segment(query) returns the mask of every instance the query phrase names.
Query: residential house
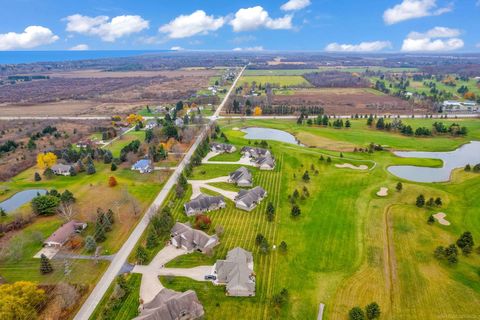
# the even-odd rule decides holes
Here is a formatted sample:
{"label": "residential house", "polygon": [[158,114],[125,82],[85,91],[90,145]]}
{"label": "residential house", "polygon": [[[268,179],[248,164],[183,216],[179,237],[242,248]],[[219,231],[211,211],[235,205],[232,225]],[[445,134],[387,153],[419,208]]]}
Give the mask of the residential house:
{"label": "residential house", "polygon": [[53,172],[53,173],[57,175],[70,176],[72,167],[72,165],[60,164],[56,164],[52,166],[51,169]]}
{"label": "residential house", "polygon": [[236,151],[236,147],[230,144],[220,143],[210,143],[211,151],[219,153],[232,153]]}
{"label": "residential house", "polygon": [[155,120],[151,120],[147,122],[145,126],[145,129],[150,130],[155,128],[159,126],[158,122]]}
{"label": "residential house", "polygon": [[249,157],[255,159],[263,156],[270,155],[271,155],[270,151],[266,149],[254,147],[246,146],[241,149],[242,156]]}
{"label": "residential house", "polygon": [[142,160],[138,160],[135,164],[132,165],[131,170],[138,171],[143,174],[146,173],[150,173],[154,170],[153,169],[152,161],[148,159],[140,159]]}
{"label": "residential house", "polygon": [[255,159],[255,163],[257,167],[261,170],[273,170],[275,167],[275,161],[273,157],[269,154],[265,155],[267,156],[258,157],[260,158]]}
{"label": "residential house", "polygon": [[85,139],[87,140],[80,140],[76,145],[77,148],[83,148],[92,147],[96,144],[90,139]]}
{"label": "residential house", "polygon": [[248,211],[252,210],[267,196],[267,192],[261,187],[258,186],[254,188],[249,190],[240,190],[238,194],[235,199],[235,203],[237,208]]}
{"label": "residential house", "polygon": [[74,233],[79,233],[87,227],[86,223],[74,221],[73,220],[64,224],[59,228],[51,235],[44,241],[44,246],[51,247],[62,247],[70,238]]}
{"label": "residential house", "polygon": [[448,112],[462,111],[465,112],[474,112],[479,110],[479,108],[476,102],[470,101],[463,101],[447,100],[442,103],[442,107],[443,111]]}
{"label": "residential house", "polygon": [[183,119],[179,118],[176,118],[175,121],[175,126],[179,127],[183,127],[184,126],[184,122]]}
{"label": "residential house", "polygon": [[187,216],[191,216],[206,212],[220,209],[225,208],[226,204],[223,196],[209,196],[201,194],[195,198],[188,202],[184,204],[185,211]]}
{"label": "residential house", "polygon": [[218,237],[215,235],[211,236],[200,230],[193,229],[189,224],[177,222],[174,226],[171,231],[171,239],[170,241],[172,245],[178,248],[182,248],[188,251],[192,251],[196,250],[203,253],[209,251],[219,243]]}
{"label": "residential house", "polygon": [[251,187],[253,184],[253,177],[249,170],[243,166],[231,173],[230,173],[228,181],[229,183],[233,183],[240,187]]}
{"label": "residential house", "polygon": [[153,300],[140,306],[139,310],[141,314],[133,320],[192,320],[202,318],[204,314],[204,309],[197,296],[195,291],[189,290],[185,292],[178,292],[165,288],[164,287],[153,299]]}
{"label": "residential house", "polygon": [[242,297],[255,296],[255,277],[253,269],[253,258],[252,253],[238,247],[228,251],[226,260],[217,260],[214,266],[214,273],[216,276],[215,284],[222,284],[226,285],[226,291],[228,296],[240,296]]}

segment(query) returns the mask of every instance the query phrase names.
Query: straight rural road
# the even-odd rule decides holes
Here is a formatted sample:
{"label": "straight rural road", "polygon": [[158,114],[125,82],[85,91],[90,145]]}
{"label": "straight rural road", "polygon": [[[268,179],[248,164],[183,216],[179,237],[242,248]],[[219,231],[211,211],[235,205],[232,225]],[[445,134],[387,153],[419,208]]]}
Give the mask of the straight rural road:
{"label": "straight rural road", "polygon": [[218,107],[214,115],[210,120],[209,125],[205,127],[185,156],[148,209],[129,237],[117,253],[106,271],[89,296],[75,316],[74,320],[88,320],[104,295],[110,285],[118,274],[145,230],[150,222],[150,216],[155,213],[167,197],[170,191],[175,184],[178,178],[186,166],[190,161],[192,156],[203,140],[208,131],[208,127],[214,123],[235,87],[246,67],[245,65],[241,70],[229,90],[224,99]]}

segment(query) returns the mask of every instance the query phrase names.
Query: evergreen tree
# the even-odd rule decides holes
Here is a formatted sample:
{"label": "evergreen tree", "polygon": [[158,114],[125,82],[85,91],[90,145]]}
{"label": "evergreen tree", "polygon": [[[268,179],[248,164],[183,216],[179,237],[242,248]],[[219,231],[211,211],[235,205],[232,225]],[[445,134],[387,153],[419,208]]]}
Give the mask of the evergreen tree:
{"label": "evergreen tree", "polygon": [[40,272],[43,274],[47,274],[53,272],[53,268],[49,259],[43,254],[41,254],[40,261]]}
{"label": "evergreen tree", "polygon": [[286,253],[288,249],[287,245],[285,241],[281,241],[280,245],[279,246],[280,252],[282,253]]}
{"label": "evergreen tree", "polygon": [[310,180],[309,174],[308,171],[305,171],[305,172],[302,177],[302,180],[305,182],[309,182]]}
{"label": "evergreen tree", "polygon": [[402,191],[403,187],[403,184],[400,182],[398,182],[396,186],[396,190],[399,192]]}
{"label": "evergreen tree", "polygon": [[149,228],[149,229],[146,241],[146,247],[147,249],[151,249],[157,246],[158,244],[158,240],[159,240],[156,232],[153,228]]}
{"label": "evergreen tree", "polygon": [[7,215],[6,210],[4,208],[0,207],[0,216],[2,217],[6,217]]}
{"label": "evergreen tree", "polygon": [[102,224],[98,222],[96,224],[94,237],[95,241],[100,243],[105,241],[106,240],[106,236],[104,228]]}
{"label": "evergreen tree", "polygon": [[435,205],[439,207],[442,206],[442,201],[440,197],[437,197],[435,200]]}
{"label": "evergreen tree", "polygon": [[35,172],[34,177],[34,181],[41,181],[41,177],[39,173],[37,172]]}
{"label": "evergreen tree", "polygon": [[431,224],[430,225],[434,223],[435,221],[435,220],[433,216],[434,215],[430,215],[428,218],[427,222],[429,223],[427,224]]}
{"label": "evergreen tree", "polygon": [[416,206],[419,207],[419,208],[424,206],[425,204],[425,198],[422,194],[418,196],[416,200]]}
{"label": "evergreen tree", "polygon": [[364,320],[366,319],[364,311],[359,307],[353,307],[349,312],[349,320]]}
{"label": "evergreen tree", "polygon": [[116,171],[117,169],[117,165],[113,162],[112,161],[111,167],[111,171]]}
{"label": "evergreen tree", "polygon": [[91,162],[90,163],[89,162],[87,166],[86,173],[89,175],[91,175],[96,173],[96,170],[92,162]]}
{"label": "evergreen tree", "polygon": [[92,235],[88,235],[85,240],[85,247],[86,251],[90,253],[95,251],[95,250],[97,246],[95,239]]}
{"label": "evergreen tree", "polygon": [[467,164],[464,169],[466,172],[470,172],[471,171],[471,167],[470,164]]}
{"label": "evergreen tree", "polygon": [[137,263],[141,265],[145,263],[148,259],[148,254],[145,248],[141,245],[140,244],[137,248],[136,253],[136,257]]}
{"label": "evergreen tree", "polygon": [[375,302],[371,302],[373,303],[368,304],[365,309],[366,309],[366,316],[368,320],[378,319],[379,318],[381,313],[379,305]]}
{"label": "evergreen tree", "polygon": [[301,212],[301,210],[299,206],[295,204],[294,204],[291,209],[291,216],[295,218],[296,217],[300,216]]}

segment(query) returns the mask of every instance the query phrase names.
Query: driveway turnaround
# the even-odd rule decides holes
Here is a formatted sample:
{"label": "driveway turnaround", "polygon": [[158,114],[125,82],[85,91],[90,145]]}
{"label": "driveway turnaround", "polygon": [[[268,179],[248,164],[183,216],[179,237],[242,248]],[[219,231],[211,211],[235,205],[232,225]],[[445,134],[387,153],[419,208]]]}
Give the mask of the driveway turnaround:
{"label": "driveway turnaround", "polygon": [[224,177],[220,177],[207,180],[188,180],[188,183],[192,185],[192,194],[191,199],[195,198],[201,194],[201,193],[200,189],[203,188],[216,192],[233,201],[234,201],[235,198],[237,194],[237,192],[229,191],[225,190],[209,185],[209,183],[222,182],[228,182],[228,176],[222,176]]}
{"label": "driveway turnaround", "polygon": [[158,275],[169,276],[187,277],[197,281],[210,281],[205,279],[205,275],[211,275],[213,270],[213,266],[199,266],[192,268],[164,268],[160,269]]}
{"label": "driveway turnaround", "polygon": [[256,164],[255,163],[251,161],[250,157],[247,157],[243,156],[237,161],[212,161],[208,160],[210,159],[220,154],[221,153],[210,151],[202,160],[203,165],[204,164],[234,164],[250,166],[256,166]]}
{"label": "driveway turnaround", "polygon": [[163,288],[161,283],[158,278],[160,271],[164,266],[165,264],[179,256],[187,253],[188,252],[182,249],[178,249],[171,245],[168,245],[159,252],[152,261],[149,265],[137,265],[133,268],[132,273],[138,273],[142,274],[142,279],[140,289],[140,297],[144,303],[150,302]]}

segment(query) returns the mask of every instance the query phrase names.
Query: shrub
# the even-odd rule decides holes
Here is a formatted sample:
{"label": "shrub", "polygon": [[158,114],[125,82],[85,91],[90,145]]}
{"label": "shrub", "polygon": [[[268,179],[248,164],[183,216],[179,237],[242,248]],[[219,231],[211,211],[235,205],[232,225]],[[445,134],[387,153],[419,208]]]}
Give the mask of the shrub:
{"label": "shrub", "polygon": [[202,214],[195,216],[195,222],[194,226],[196,229],[207,230],[209,229],[211,224],[211,219],[206,215]]}
{"label": "shrub", "polygon": [[112,176],[110,177],[109,178],[108,183],[109,187],[114,187],[118,184],[116,178]]}
{"label": "shrub", "polygon": [[145,248],[141,245],[137,247],[136,253],[136,257],[137,263],[141,265],[145,263],[148,259],[148,254]]}
{"label": "shrub", "polygon": [[349,312],[349,319],[352,320],[364,320],[366,319],[364,311],[359,307],[353,307]]}
{"label": "shrub", "polygon": [[94,237],[90,235],[88,235],[85,240],[85,248],[87,252],[94,252],[97,246],[96,242]]}
{"label": "shrub", "polygon": [[301,210],[299,206],[295,204],[294,204],[291,209],[291,216],[295,218],[296,217],[300,216],[301,212]]}
{"label": "shrub", "polygon": [[379,318],[381,313],[379,305],[375,302],[371,302],[373,303],[368,304],[365,309],[366,309],[366,316],[368,320],[378,319]]}

